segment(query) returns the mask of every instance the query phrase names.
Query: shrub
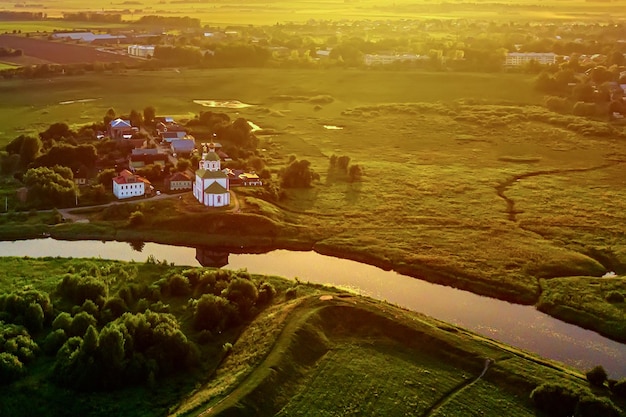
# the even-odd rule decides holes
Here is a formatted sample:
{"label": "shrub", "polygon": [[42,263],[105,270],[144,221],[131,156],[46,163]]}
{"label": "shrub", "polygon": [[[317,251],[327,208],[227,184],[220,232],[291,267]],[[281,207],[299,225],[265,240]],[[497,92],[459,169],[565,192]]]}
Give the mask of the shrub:
{"label": "shrub", "polygon": [[606,296],[606,300],[610,303],[623,303],[625,299],[623,294],[620,294],[622,293],[616,291],[612,291]]}
{"label": "shrub", "polygon": [[44,340],[43,345],[43,351],[50,355],[55,355],[64,343],[66,342],[67,338],[65,331],[62,329],[58,329],[49,333]]}
{"label": "shrub", "polygon": [[71,336],[83,336],[90,325],[91,326],[96,326],[97,322],[95,318],[88,313],[83,311],[79,313],[73,318],[68,334]]}
{"label": "shrub", "polygon": [[567,417],[572,416],[576,408],[579,394],[575,389],[567,385],[551,383],[547,383],[539,386],[532,391],[530,397],[536,407],[547,414],[552,417]]}
{"label": "shrub", "polygon": [[195,303],[194,318],[194,327],[198,330],[220,331],[225,329],[232,311],[229,301],[224,298],[210,294],[205,294]]}
{"label": "shrub", "polygon": [[626,399],[626,378],[625,378],[616,382],[612,388],[612,390],[613,394],[619,398]]}
{"label": "shrub", "polygon": [[7,384],[16,380],[20,378],[25,372],[23,365],[18,358],[14,355],[3,351],[0,355],[0,384]]}
{"label": "shrub", "polygon": [[135,227],[143,224],[145,219],[144,214],[140,211],[135,211],[130,214],[129,221],[129,225]]}
{"label": "shrub", "polygon": [[285,297],[288,300],[295,299],[297,296],[297,286],[293,286],[295,287],[290,287],[290,288],[286,290]]}
{"label": "shrub", "polygon": [[602,366],[597,366],[585,373],[586,378],[591,385],[596,386],[602,386],[607,380],[608,376],[605,370]]}
{"label": "shrub", "polygon": [[259,286],[257,302],[258,305],[266,305],[272,302],[276,293],[275,289],[271,283],[264,281]]}
{"label": "shrub", "polygon": [[66,312],[60,312],[54,320],[52,324],[53,329],[57,330],[60,329],[65,330],[63,331],[68,332],[70,327],[72,323],[72,318],[70,314]]}
{"label": "shrub", "polygon": [[583,395],[580,399],[576,408],[575,417],[620,417],[620,410],[607,398],[596,397],[592,395]]}

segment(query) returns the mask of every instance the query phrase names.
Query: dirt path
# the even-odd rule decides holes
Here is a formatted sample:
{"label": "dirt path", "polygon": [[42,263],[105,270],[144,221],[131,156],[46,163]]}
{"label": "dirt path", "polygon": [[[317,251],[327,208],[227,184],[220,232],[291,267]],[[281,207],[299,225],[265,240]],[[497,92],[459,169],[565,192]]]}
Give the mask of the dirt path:
{"label": "dirt path", "polygon": [[478,381],[484,376],[487,371],[489,367],[494,361],[488,358],[485,361],[484,367],[480,375],[474,379],[465,381],[461,383],[448,392],[427,410],[425,412],[422,417],[429,417],[433,416],[443,407],[452,400],[464,390],[470,387]]}
{"label": "dirt path", "polygon": [[198,416],[205,417],[218,414],[230,408],[235,406],[258,386],[259,382],[269,377],[274,368],[279,363],[285,352],[280,347],[288,344],[295,333],[302,325],[308,321],[311,316],[317,313],[319,309],[324,308],[328,302],[339,300],[335,297],[329,297],[311,296],[303,301],[298,307],[291,312],[283,329],[278,336],[271,349],[264,360],[231,391],[228,395],[212,406],[199,413]]}

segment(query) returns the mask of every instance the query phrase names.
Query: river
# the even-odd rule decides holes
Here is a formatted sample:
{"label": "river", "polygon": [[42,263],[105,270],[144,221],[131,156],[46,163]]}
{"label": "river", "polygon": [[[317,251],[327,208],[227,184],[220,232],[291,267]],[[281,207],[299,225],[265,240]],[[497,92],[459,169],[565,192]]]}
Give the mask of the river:
{"label": "river", "polygon": [[[533,306],[523,306],[420,280],[358,262],[326,256],[311,251],[303,252],[276,250],[262,254],[221,254],[203,252],[198,258],[206,261],[206,257],[219,258],[220,265],[230,269],[247,269],[250,273],[280,276],[349,289],[358,293],[389,302],[471,330],[477,333],[550,359],[560,361],[584,371],[601,364],[607,371],[610,378],[618,379],[626,377],[626,345],[608,339],[596,333],[558,320],[538,311]],[[125,242],[77,241],[63,241],[45,239],[0,242],[0,256],[26,256],[35,257],[54,256],[84,258],[90,257],[142,262],[150,256],[180,265],[200,266],[196,257],[201,254],[194,248],[145,243],[140,253]]]}

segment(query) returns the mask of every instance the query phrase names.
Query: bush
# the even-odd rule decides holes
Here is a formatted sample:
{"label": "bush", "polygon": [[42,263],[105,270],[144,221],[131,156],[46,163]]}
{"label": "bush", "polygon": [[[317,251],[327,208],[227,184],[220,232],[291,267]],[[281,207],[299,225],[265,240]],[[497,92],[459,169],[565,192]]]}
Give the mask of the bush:
{"label": "bush", "polygon": [[285,297],[288,300],[295,299],[297,296],[297,285],[286,290]]}
{"label": "bush", "polygon": [[571,417],[575,411],[579,396],[579,392],[573,388],[567,385],[551,383],[547,383],[539,386],[532,391],[530,397],[536,407],[547,414],[552,417]]}
{"label": "bush", "polygon": [[43,346],[43,351],[50,355],[55,355],[64,343],[66,342],[67,338],[65,331],[62,329],[58,329],[49,333],[47,337],[44,339]]}
{"label": "bush", "polygon": [[224,298],[210,294],[205,294],[195,303],[194,318],[194,327],[198,330],[220,331],[225,329],[232,313],[233,309],[228,300]]}
{"label": "bush", "polygon": [[625,378],[616,382],[612,388],[612,390],[613,394],[619,398],[624,399],[626,399],[626,378]]}
{"label": "bush", "polygon": [[6,352],[2,352],[0,355],[0,384],[7,384],[12,382],[20,378],[25,372],[23,365],[15,355]]}
{"label": "bush", "polygon": [[68,334],[71,336],[83,336],[89,326],[96,326],[97,322],[95,318],[88,313],[83,311],[79,313],[73,318]]}
{"label": "bush", "polygon": [[72,318],[70,314],[66,312],[60,312],[54,320],[52,324],[53,329],[56,330],[61,329],[65,331],[66,332],[68,332],[70,327],[72,323]]}
{"label": "bush", "polygon": [[606,296],[606,300],[610,303],[623,303],[625,299],[623,294],[620,294],[622,293],[616,291],[612,291]]}
{"label": "bush", "polygon": [[129,221],[129,225],[135,227],[143,224],[145,219],[144,214],[140,211],[135,211],[130,214]]}
{"label": "bush", "polygon": [[257,304],[262,306],[270,304],[275,297],[276,291],[272,284],[263,280],[259,287],[258,293]]}
{"label": "bush", "polygon": [[602,398],[591,395],[583,395],[580,399],[576,408],[575,417],[620,417],[620,410],[607,398]]}
{"label": "bush", "polygon": [[603,386],[607,380],[608,376],[605,370],[602,366],[596,366],[585,374],[586,378],[591,385],[596,386]]}

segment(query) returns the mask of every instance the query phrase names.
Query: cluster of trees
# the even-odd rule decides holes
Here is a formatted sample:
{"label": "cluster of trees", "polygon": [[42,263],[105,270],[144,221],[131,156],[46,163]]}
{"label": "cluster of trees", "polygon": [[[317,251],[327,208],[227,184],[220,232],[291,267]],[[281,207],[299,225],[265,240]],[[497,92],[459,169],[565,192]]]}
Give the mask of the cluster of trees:
{"label": "cluster of trees", "polygon": [[279,175],[281,182],[281,186],[287,188],[309,188],[314,180],[319,180],[320,176],[312,170],[310,162],[306,159],[298,160],[295,155],[291,155],[289,159],[288,165],[280,170]]}
{"label": "cluster of trees", "polygon": [[[597,396],[587,389],[567,383],[557,383],[551,382],[540,385],[532,391],[530,396],[536,407],[550,417],[619,417],[622,413],[607,396]],[[606,372],[601,366],[597,366],[585,373],[589,384],[598,389],[603,389],[608,380],[610,392],[618,398],[626,399],[626,379],[618,381],[609,380]]]}
{"label": "cluster of trees", "polygon": [[358,164],[354,164],[350,165],[350,157],[345,155],[339,156],[332,154],[329,160],[330,166],[330,171],[335,171],[347,176],[349,182],[353,182],[360,181],[363,175],[363,171],[362,167]]}
{"label": "cluster of trees", "polygon": [[0,11],[0,21],[34,21],[46,19],[47,15],[41,12],[30,12],[22,11],[18,12],[14,11]]}
{"label": "cluster of trees", "polygon": [[[208,111],[203,111],[196,117],[188,121],[186,125],[190,133],[197,139],[202,141],[218,139],[222,145],[224,150],[232,157],[236,157],[241,153],[240,150],[249,151],[255,150],[258,145],[258,138],[252,133],[252,129],[245,118],[238,118],[233,121],[227,114]],[[243,158],[249,156],[248,152],[244,152]]]}
{"label": "cluster of trees", "polygon": [[[248,321],[275,298],[276,290],[267,281],[256,281],[245,271],[230,271],[198,268],[167,270],[167,263],[159,264],[162,278],[151,284],[134,283],[138,270],[137,265],[86,261],[73,263],[56,287],[54,309],[49,294],[33,290],[21,291],[0,295],[0,383],[10,383],[26,374],[28,365],[40,354],[55,357],[49,378],[56,384],[80,391],[116,389],[131,385],[141,384],[154,385],[159,378],[186,371],[198,364],[201,354],[197,343],[207,344],[216,339],[218,333],[226,332]],[[170,312],[168,300],[188,298],[192,326],[183,327],[175,315]],[[39,344],[32,338],[33,334],[38,336]]]}

